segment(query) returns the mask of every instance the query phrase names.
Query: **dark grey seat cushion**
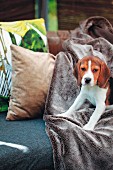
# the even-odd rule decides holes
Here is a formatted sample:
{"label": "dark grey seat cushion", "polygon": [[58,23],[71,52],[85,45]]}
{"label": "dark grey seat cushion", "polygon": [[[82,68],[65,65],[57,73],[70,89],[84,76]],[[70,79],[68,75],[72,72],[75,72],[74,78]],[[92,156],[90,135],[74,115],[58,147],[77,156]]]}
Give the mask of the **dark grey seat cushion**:
{"label": "dark grey seat cushion", "polygon": [[9,121],[5,120],[6,114],[7,113],[1,113],[0,116],[0,141],[14,143],[26,146],[30,149],[27,153],[23,153],[23,152],[15,148],[12,148],[8,146],[0,146],[0,170],[26,170],[51,170],[55,169],[53,167],[52,149],[51,144],[47,135],[45,131],[45,124],[43,120],[41,119],[28,120],[18,121]]}

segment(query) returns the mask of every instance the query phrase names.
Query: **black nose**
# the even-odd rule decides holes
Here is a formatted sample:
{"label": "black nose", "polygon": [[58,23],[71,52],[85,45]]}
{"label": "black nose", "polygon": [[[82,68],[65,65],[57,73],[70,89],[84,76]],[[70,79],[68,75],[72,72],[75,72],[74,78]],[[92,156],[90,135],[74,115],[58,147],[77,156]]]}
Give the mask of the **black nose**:
{"label": "black nose", "polygon": [[85,83],[88,84],[90,83],[91,79],[92,78],[86,77],[85,79]]}

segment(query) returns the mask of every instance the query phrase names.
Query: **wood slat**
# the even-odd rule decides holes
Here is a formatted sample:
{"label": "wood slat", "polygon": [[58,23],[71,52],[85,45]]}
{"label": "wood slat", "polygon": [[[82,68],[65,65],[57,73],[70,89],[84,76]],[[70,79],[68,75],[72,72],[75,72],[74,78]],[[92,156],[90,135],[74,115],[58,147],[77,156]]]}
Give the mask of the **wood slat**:
{"label": "wood slat", "polygon": [[97,0],[99,1],[92,0],[88,1],[90,0],[57,0],[57,4],[58,22],[58,29],[63,30],[67,29],[69,30],[76,29],[74,28],[78,27],[80,21],[87,19],[88,17],[95,16],[102,16],[108,19],[111,23],[113,26],[113,1],[111,0]]}
{"label": "wood slat", "polygon": [[14,21],[21,20],[34,19],[35,17],[35,0],[14,0],[10,1],[12,0],[7,1],[5,0],[1,0],[0,3],[0,21]]}

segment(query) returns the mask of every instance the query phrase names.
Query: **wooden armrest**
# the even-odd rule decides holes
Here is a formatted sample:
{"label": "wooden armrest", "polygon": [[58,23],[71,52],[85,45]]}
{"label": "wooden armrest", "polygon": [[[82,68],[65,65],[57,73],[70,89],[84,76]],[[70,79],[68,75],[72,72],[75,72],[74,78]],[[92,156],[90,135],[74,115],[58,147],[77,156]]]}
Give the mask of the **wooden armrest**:
{"label": "wooden armrest", "polygon": [[57,32],[53,32],[49,31],[47,33],[48,44],[49,48],[49,52],[55,55],[59,53],[61,51],[63,51],[62,44],[64,41],[70,37],[70,31],[66,30],[58,30]]}

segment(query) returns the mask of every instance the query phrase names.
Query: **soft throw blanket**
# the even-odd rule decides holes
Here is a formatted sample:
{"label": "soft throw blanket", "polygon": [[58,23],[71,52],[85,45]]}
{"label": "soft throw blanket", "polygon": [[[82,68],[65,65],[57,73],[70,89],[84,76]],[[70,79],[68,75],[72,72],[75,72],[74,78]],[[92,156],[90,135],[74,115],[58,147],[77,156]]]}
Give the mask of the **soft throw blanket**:
{"label": "soft throw blanket", "polygon": [[[88,101],[83,105],[81,109],[72,113],[67,117],[62,117],[62,113],[66,111],[72,104],[77,96],[80,90],[73,75],[73,69],[74,65],[78,60],[84,56],[93,54],[99,57],[107,63],[111,71],[111,85],[112,87],[113,67],[113,44],[112,46],[113,29],[111,25],[107,19],[100,17],[93,17],[89,18],[80,24],[80,27],[71,32],[71,38],[64,43],[64,47],[65,51],[58,54],[54,72],[46,104],[44,117],[46,124],[46,130],[52,144],[53,150],[54,166],[56,170],[113,170],[113,110],[105,111],[101,118],[96,125],[94,131],[87,131],[82,128],[84,124],[86,124],[94,110]],[[111,94],[111,103],[113,98]],[[61,116],[57,116],[57,114],[61,114]],[[111,92],[112,95],[112,89]]]}

